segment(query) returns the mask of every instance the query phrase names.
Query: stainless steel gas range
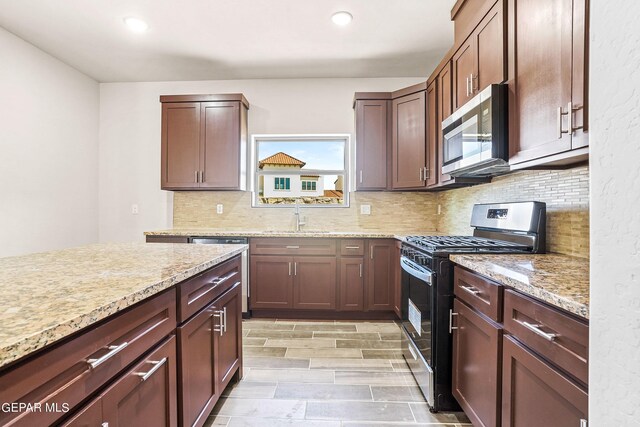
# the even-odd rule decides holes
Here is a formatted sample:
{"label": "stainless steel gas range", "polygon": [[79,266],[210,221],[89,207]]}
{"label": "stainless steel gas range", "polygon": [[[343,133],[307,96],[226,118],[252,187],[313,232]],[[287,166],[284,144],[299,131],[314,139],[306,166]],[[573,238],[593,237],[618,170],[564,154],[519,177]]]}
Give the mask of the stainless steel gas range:
{"label": "stainless steel gas range", "polygon": [[496,204],[474,204],[470,226],[474,228],[473,236],[411,236],[406,238],[402,245],[400,262],[402,271],[402,296],[403,354],[432,411],[459,410],[458,405],[451,393],[451,373],[452,351],[451,322],[453,303],[453,265],[449,260],[449,254],[456,253],[540,253],[545,251],[546,221],[546,204],[539,202],[519,202]]}

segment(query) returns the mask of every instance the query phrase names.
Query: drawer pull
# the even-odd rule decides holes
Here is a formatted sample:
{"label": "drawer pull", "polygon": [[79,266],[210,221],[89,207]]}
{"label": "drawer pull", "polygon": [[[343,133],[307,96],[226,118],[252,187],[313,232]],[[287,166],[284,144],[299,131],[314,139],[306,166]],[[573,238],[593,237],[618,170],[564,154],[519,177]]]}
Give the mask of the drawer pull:
{"label": "drawer pull", "polygon": [[228,280],[237,274],[237,271],[233,271],[233,272],[224,277],[215,279],[209,283],[216,285],[214,286],[217,286],[224,282]]}
{"label": "drawer pull", "polygon": [[110,350],[110,351],[101,357],[96,359],[88,359],[87,362],[93,370],[121,351],[128,346],[129,342],[124,342],[118,346],[112,345],[105,347]]}
{"label": "drawer pull", "polygon": [[458,327],[453,326],[453,316],[458,316],[459,314],[460,313],[455,313],[451,308],[449,311],[449,334],[452,334],[452,330],[456,330],[460,328]]}
{"label": "drawer pull", "polygon": [[361,248],[358,246],[345,246],[345,249],[354,250]]}
{"label": "drawer pull", "polygon": [[297,245],[288,245],[287,244],[286,249],[298,249],[301,247]]}
{"label": "drawer pull", "polygon": [[549,341],[554,341],[558,335],[559,334],[548,333],[541,330],[540,327],[542,325],[536,325],[526,322],[523,321],[522,324],[525,327],[536,334],[544,338]]}
{"label": "drawer pull", "polygon": [[480,293],[480,291],[470,286],[461,286],[461,289],[473,295],[478,296]]}
{"label": "drawer pull", "polygon": [[135,373],[135,375],[137,375],[141,377],[141,381],[145,381],[149,378],[167,362],[167,358],[165,357],[159,361],[148,361],[148,363],[150,363],[154,365],[148,372],[144,373],[143,372],[139,373]]}

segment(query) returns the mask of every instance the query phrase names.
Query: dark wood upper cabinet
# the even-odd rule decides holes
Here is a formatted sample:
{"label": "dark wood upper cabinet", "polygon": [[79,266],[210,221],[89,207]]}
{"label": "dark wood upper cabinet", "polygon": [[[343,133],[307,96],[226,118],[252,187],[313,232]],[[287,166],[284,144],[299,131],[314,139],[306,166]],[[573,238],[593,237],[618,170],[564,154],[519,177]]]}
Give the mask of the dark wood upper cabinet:
{"label": "dark wood upper cabinet", "polygon": [[423,188],[427,185],[424,176],[427,163],[426,154],[426,103],[425,90],[395,98],[392,103],[392,189],[418,189]]}
{"label": "dark wood upper cabinet", "polygon": [[248,101],[240,94],[229,94],[227,95],[193,95],[161,96],[162,110],[161,188],[167,190],[245,190],[246,184],[247,119]]}
{"label": "dark wood upper cabinet", "polygon": [[499,0],[482,20],[465,42],[461,45],[452,58],[453,78],[453,106],[455,111],[480,92],[491,84],[504,82],[506,78],[505,52],[506,48],[504,6],[503,0]]}
{"label": "dark wood upper cabinet", "polygon": [[588,420],[588,395],[586,391],[567,378],[510,336],[505,335],[503,343],[502,416],[502,427],[532,427],[543,426],[554,427],[581,426],[581,420]]}
{"label": "dark wood upper cabinet", "polygon": [[390,137],[391,127],[390,120],[391,116],[390,93],[356,93],[354,104],[355,111],[356,147],[356,169],[355,173],[356,183],[356,190],[384,190],[388,188],[389,175],[387,171],[390,158]]}
{"label": "dark wood upper cabinet", "polygon": [[500,415],[501,367],[500,352],[502,341],[502,328],[473,310],[457,298],[454,302],[455,323],[453,334],[452,391],[454,396],[472,422],[474,426],[490,427],[499,425]]}
{"label": "dark wood upper cabinet", "polygon": [[426,95],[426,111],[427,115],[426,144],[427,155],[426,182],[427,187],[431,187],[437,185],[439,181],[438,144],[438,136],[440,132],[440,122],[438,122],[438,104],[437,81],[433,81],[427,88]]}
{"label": "dark wood upper cabinet", "polygon": [[444,140],[441,125],[443,120],[452,114],[452,81],[451,62],[447,62],[440,72],[437,77],[437,86],[438,110],[437,114],[438,136],[438,142],[437,146],[438,150],[438,172],[440,185],[442,185],[453,180],[453,179],[450,175],[442,173],[443,159],[443,146]]}
{"label": "dark wood upper cabinet", "polygon": [[[585,160],[588,156],[586,96],[587,92],[586,70],[587,66],[586,22],[587,18],[586,0],[508,0],[508,58],[510,163],[514,169],[542,165],[560,165]],[[543,26],[537,24],[544,21]]]}
{"label": "dark wood upper cabinet", "polygon": [[399,259],[396,258],[397,254],[394,240],[380,239],[370,239],[368,245],[368,249],[366,287],[366,309],[370,310],[389,311],[394,310],[395,296],[395,281],[396,269],[399,265]]}

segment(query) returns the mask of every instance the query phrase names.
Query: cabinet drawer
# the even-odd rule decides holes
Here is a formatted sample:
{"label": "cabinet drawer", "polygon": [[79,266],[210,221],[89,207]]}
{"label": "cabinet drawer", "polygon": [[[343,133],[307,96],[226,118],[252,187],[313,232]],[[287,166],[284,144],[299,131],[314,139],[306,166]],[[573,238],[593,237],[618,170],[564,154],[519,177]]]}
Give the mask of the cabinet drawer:
{"label": "cabinet drawer", "polygon": [[256,239],[251,239],[250,248],[251,255],[336,255],[336,243],[334,239],[312,238],[258,238]]}
{"label": "cabinet drawer", "polygon": [[154,235],[146,235],[146,243],[188,243],[188,237],[184,236],[174,236]]}
{"label": "cabinet drawer", "polygon": [[495,321],[500,322],[502,317],[502,285],[496,283],[462,268],[457,265],[454,270],[454,292],[456,296],[483,314]]}
{"label": "cabinet drawer", "polygon": [[[56,405],[60,408],[66,403],[71,409],[105,384],[176,328],[176,309],[175,290],[171,289],[118,315],[114,318],[55,347],[15,367],[0,375],[0,402],[10,402],[41,403],[43,408],[47,405]],[[63,412],[43,411],[12,413],[0,412],[0,425],[22,425],[27,426],[52,424],[64,414]]]}
{"label": "cabinet drawer", "polygon": [[351,255],[356,256],[363,256],[365,251],[364,246],[365,242],[361,239],[357,239],[343,240],[345,239],[339,241],[340,251],[340,255],[347,256]]}
{"label": "cabinet drawer", "polygon": [[242,280],[240,256],[237,256],[229,260],[177,285],[178,309],[178,322],[182,323],[223,293]]}
{"label": "cabinet drawer", "polygon": [[588,325],[551,307],[508,289],[505,293],[505,305],[504,328],[520,341],[539,354],[586,385],[588,381]]}

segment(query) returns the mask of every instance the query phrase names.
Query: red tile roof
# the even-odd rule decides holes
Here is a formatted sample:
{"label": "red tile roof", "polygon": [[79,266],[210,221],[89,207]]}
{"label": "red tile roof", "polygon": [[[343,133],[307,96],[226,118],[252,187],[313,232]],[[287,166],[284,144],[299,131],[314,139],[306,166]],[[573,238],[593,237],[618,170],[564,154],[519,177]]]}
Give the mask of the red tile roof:
{"label": "red tile roof", "polygon": [[343,193],[342,191],[334,190],[324,190],[324,197],[337,198],[341,198],[343,197]]}
{"label": "red tile roof", "polygon": [[298,166],[303,167],[306,163],[299,160],[283,152],[280,152],[264,159],[259,162],[259,168],[262,169],[264,165],[275,165],[294,166]]}

